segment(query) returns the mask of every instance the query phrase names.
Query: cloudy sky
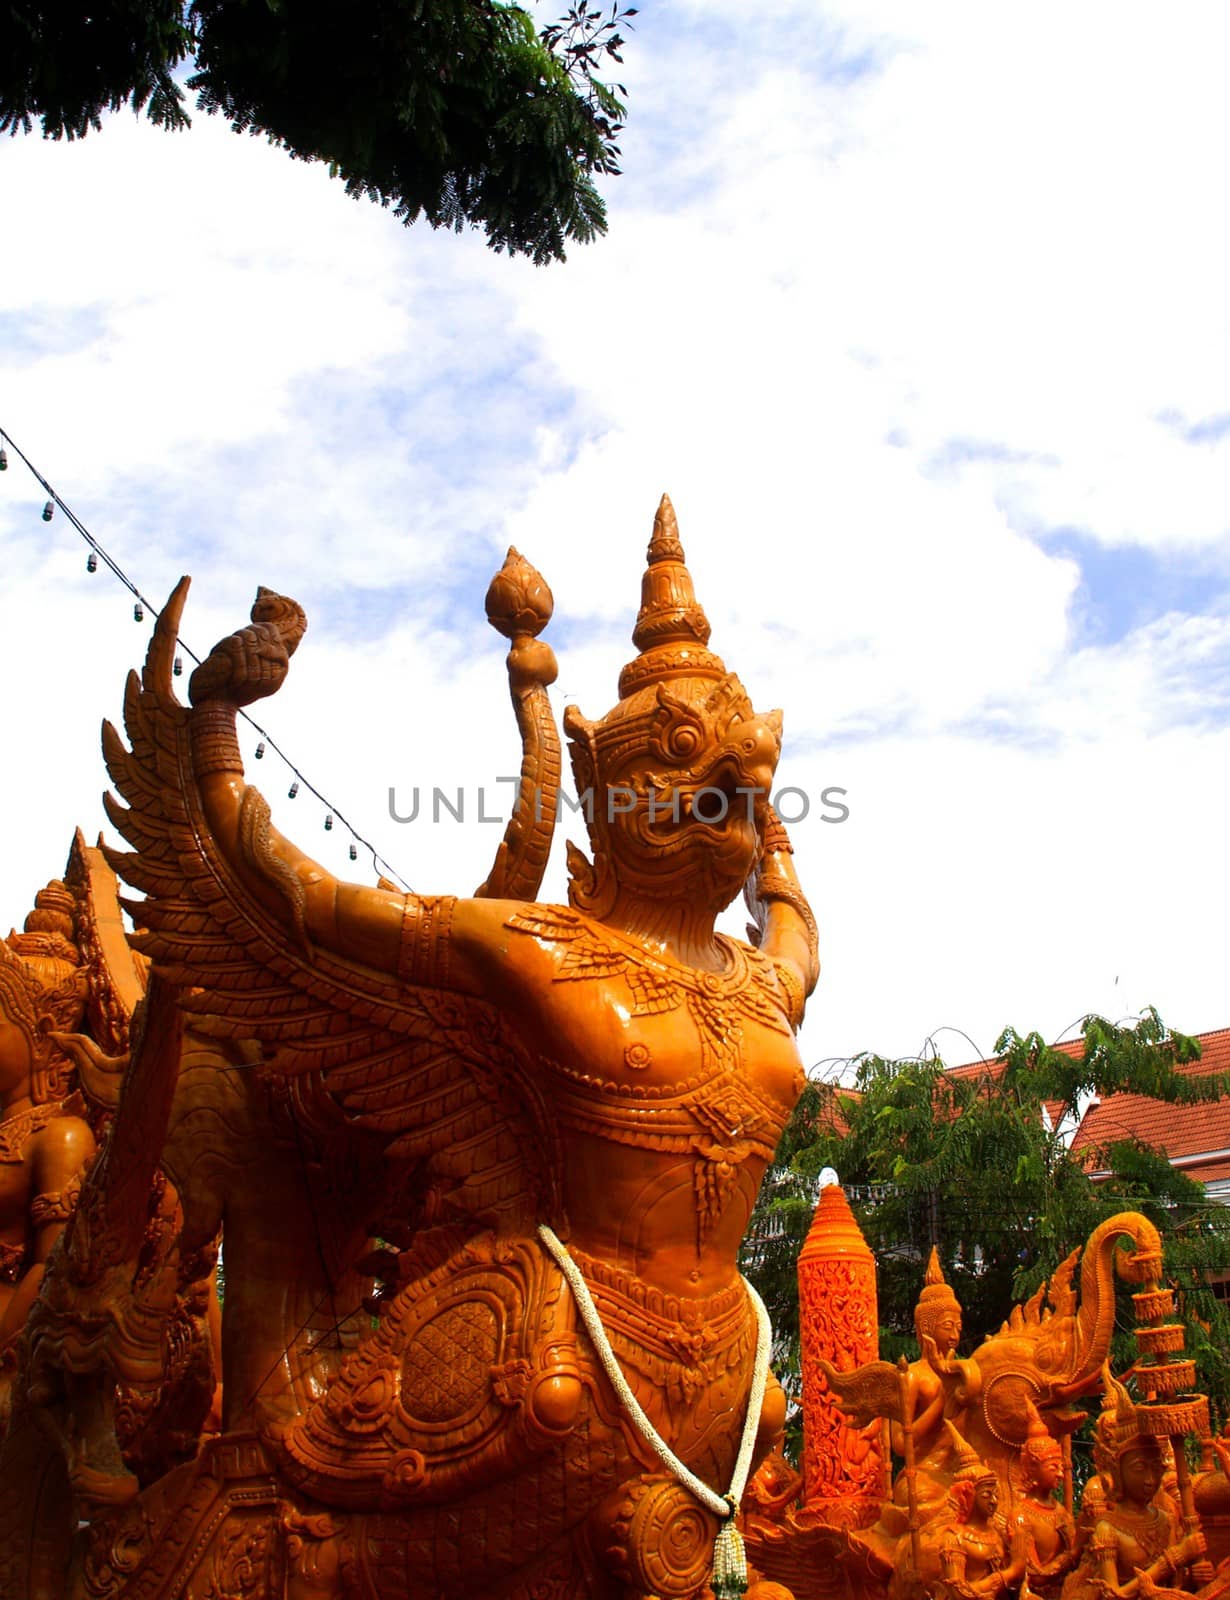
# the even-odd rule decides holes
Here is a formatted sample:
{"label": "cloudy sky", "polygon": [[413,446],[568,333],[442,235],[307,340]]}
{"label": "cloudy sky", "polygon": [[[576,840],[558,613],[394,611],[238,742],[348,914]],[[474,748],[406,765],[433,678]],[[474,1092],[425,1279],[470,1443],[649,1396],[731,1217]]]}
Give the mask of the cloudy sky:
{"label": "cloudy sky", "polygon": [[[200,652],[243,621],[258,581],[297,596],[312,622],[288,684],[263,717],[304,773],[417,890],[464,892],[484,877],[499,830],[473,821],[475,792],[518,761],[498,639],[483,622],[482,595],[509,542],[537,562],[556,593],[557,704],[605,711],[628,650],[643,551],[659,494],[670,490],[716,646],[762,705],[786,710],[782,780],[813,799],[793,837],[822,928],[825,970],[802,1037],[805,1059],[823,1070],[863,1049],[971,1058],[1009,1022],[1057,1038],[1090,1009],[1120,1018],[1150,1003],[1188,1032],[1228,1025],[1226,783],[1230,770],[1230,272],[1223,209],[1230,138],[1225,7],[1090,5],[644,0],[623,73],[631,97],[623,177],[609,183],[610,236],[546,270],[492,255],[480,239],[409,230],[314,170],[202,116],[188,136],[168,136],[123,114],[79,145],[19,138],[0,145],[0,422],[147,595],[159,601],[182,571],[194,575],[184,637]],[[102,827],[97,735],[149,633],[112,577],[85,573],[85,546],[11,454],[0,492],[8,742],[0,913],[18,923],[38,885],[61,868],[74,825]],[[371,873],[307,792],[288,802],[288,772],[269,757],[254,770],[284,829],[338,872]],[[470,793],[467,824],[391,821],[417,785]],[[844,787],[849,820],[826,824],[819,794]]]}

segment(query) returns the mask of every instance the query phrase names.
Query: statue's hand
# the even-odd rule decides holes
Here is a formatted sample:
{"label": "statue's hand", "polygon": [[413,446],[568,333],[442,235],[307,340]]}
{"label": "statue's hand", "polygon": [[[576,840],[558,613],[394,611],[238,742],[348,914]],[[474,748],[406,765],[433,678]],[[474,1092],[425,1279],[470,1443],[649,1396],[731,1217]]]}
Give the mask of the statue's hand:
{"label": "statue's hand", "polygon": [[756,868],[744,887],[745,902],[754,920],[747,927],[748,941],[758,948],[762,945],[766,931],[769,908],[773,895],[766,877],[766,862],[776,855],[792,855],[792,848],[787,832],[770,802],[762,798],[757,801],[757,819],[762,831],[762,852]]}
{"label": "statue's hand", "polygon": [[1176,1565],[1184,1566],[1198,1559],[1207,1553],[1207,1541],[1202,1530],[1198,1528],[1187,1535],[1168,1553]]}
{"label": "statue's hand", "polygon": [[252,623],[216,644],[209,656],[194,672],[189,682],[189,697],[194,707],[209,701],[223,701],[236,706],[249,705],[278,691],[287,674],[289,661],[306,629],[306,614],[296,601],[262,587],[252,608]]}
{"label": "statue's hand", "polygon": [[744,900],[752,919],[747,925],[746,929],[748,942],[758,949],[762,945],[767,929],[769,906],[770,902],[761,892],[761,872],[759,867],[747,881],[744,887]]}
{"label": "statue's hand", "polygon": [[923,1357],[934,1372],[941,1376],[947,1376],[960,1369],[958,1363],[943,1357],[933,1336],[924,1333],[920,1338],[920,1349]]}
{"label": "statue's hand", "polygon": [[285,680],[289,664],[289,653],[277,630],[271,624],[255,623],[220,641],[189,679],[189,697],[195,707],[209,701],[224,701],[237,706],[247,706],[276,692]]}

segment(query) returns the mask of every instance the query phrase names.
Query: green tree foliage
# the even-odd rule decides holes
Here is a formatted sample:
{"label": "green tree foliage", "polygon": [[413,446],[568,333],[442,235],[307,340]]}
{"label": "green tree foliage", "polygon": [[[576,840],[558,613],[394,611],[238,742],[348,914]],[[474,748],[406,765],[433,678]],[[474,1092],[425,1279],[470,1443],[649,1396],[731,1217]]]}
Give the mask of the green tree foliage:
{"label": "green tree foliage", "polygon": [[[1230,1268],[1230,1209],[1207,1201],[1200,1185],[1170,1166],[1163,1153],[1126,1140],[1096,1152],[1096,1167],[1110,1176],[1094,1183],[1087,1164],[1071,1155],[1060,1131],[1091,1095],[1129,1092],[1177,1103],[1213,1100],[1230,1088],[1222,1075],[1185,1076],[1177,1069],[1200,1056],[1196,1040],[1169,1032],[1152,1010],[1133,1027],[1118,1027],[1092,1015],[1083,1024],[1081,1048],[1072,1054],[1047,1046],[1038,1035],[1006,1030],[996,1045],[1001,1072],[953,1076],[939,1059],[894,1061],[867,1054],[856,1061],[855,1093],[822,1083],[810,1083],[791,1119],[762,1188],[745,1249],[745,1270],[764,1296],[774,1320],[779,1372],[797,1381],[799,1366],[796,1258],[810,1223],[821,1169],[832,1166],[854,1198],[853,1208],[877,1260],[882,1356],[914,1355],[912,1316],[930,1247],[938,1244],[945,1272],[964,1308],[963,1352],[971,1351],[1105,1218],[1121,1210],[1141,1210],[1163,1234],[1167,1278],[1176,1284],[1201,1384],[1223,1416],[1230,1412],[1230,1318],[1205,1285],[1207,1272]],[[1125,1293],[1118,1320],[1122,1338],[1114,1356],[1122,1371],[1133,1359],[1131,1307]]]}
{"label": "green tree foliage", "polygon": [[189,124],[177,69],[194,60],[188,84],[202,110],[224,114],[237,131],[264,135],[300,159],[325,161],[353,195],[374,198],[409,223],[422,216],[434,227],[482,226],[494,249],[526,254],[539,263],[563,257],[566,240],[588,241],[607,227],[594,175],[617,173],[622,90],[595,75],[602,62],[620,59],[620,26],[636,9],[579,1],[562,21],[538,34],[525,10],[493,0],[360,0],[344,7],[318,0],[191,0],[16,0],[0,12],[0,130],[30,132],[37,122],[46,138],[78,138],[101,126],[102,112],[128,105],[170,130]]}

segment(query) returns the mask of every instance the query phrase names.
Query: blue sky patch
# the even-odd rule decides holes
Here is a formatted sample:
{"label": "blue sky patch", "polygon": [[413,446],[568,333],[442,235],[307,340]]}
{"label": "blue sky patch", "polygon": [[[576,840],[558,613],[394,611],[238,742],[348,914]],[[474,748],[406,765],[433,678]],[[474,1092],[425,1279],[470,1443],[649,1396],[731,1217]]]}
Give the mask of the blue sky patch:
{"label": "blue sky patch", "polygon": [[1219,610],[1227,595],[1225,576],[1212,565],[1214,557],[1208,552],[1171,550],[1161,553],[1133,545],[1107,547],[1079,530],[1065,527],[1037,537],[1046,553],[1075,560],[1082,576],[1071,606],[1074,648],[1108,646],[1164,615],[1176,612],[1196,616]]}

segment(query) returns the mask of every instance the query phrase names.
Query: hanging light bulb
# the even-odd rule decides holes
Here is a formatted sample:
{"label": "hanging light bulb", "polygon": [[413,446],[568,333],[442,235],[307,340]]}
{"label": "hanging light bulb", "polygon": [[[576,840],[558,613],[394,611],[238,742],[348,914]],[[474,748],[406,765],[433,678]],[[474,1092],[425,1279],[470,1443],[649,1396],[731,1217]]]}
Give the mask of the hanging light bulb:
{"label": "hanging light bulb", "polygon": [[144,612],[143,605],[139,601],[134,604],[133,611],[134,620],[139,623],[144,620]]}
{"label": "hanging light bulb", "polygon": [[299,790],[299,784],[297,780],[291,783],[291,785],[288,791],[288,798],[293,799],[296,797]]}
{"label": "hanging light bulb", "polygon": [[349,858],[353,861],[357,860],[358,854],[356,845],[352,842],[349,847]]}
{"label": "hanging light bulb", "polygon": [[264,758],[266,748],[265,742],[263,739],[259,741],[255,751],[255,759],[259,760]]}
{"label": "hanging light bulb", "polygon": [[97,553],[91,550],[87,557],[86,569],[88,573],[93,573],[97,571],[98,563]]}
{"label": "hanging light bulb", "polygon": [[173,661],[173,675],[177,677],[182,675],[183,669],[182,657],[177,655]]}
{"label": "hanging light bulb", "polygon": [[46,502],[42,511],[42,520],[49,523],[52,519],[54,511],[54,503],[50,498]]}
{"label": "hanging light bulb", "polygon": [[0,471],[8,470],[8,462],[7,451],[0,445]]}
{"label": "hanging light bulb", "polygon": [[325,831],[331,831],[333,827],[333,817],[331,813],[325,815],[324,824]]}

